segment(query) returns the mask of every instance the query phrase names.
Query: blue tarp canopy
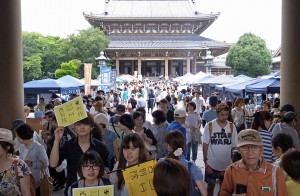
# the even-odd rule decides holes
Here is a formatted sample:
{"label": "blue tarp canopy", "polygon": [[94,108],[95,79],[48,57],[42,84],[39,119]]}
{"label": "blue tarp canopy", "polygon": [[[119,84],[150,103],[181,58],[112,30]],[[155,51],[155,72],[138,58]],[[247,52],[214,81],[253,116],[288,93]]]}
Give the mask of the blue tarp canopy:
{"label": "blue tarp canopy", "polygon": [[217,84],[225,84],[232,83],[236,82],[235,78],[233,76],[227,75],[221,75],[214,77],[208,80],[201,82],[201,83],[205,84],[209,84],[213,86],[215,86]]}
{"label": "blue tarp canopy", "polygon": [[242,75],[239,75],[235,77],[234,78],[239,82],[249,81],[250,80],[254,78],[250,77],[249,77],[245,75],[240,74]]}
{"label": "blue tarp canopy", "polygon": [[268,94],[269,93],[274,93],[272,94],[276,93],[280,93],[280,78],[276,78],[279,79],[274,82],[274,83],[267,87]]}
{"label": "blue tarp canopy", "polygon": [[255,84],[256,83],[261,81],[263,79],[254,79],[246,81],[239,83],[235,84],[231,84],[227,86],[225,86],[225,93],[227,92],[239,94],[242,94],[244,89],[245,89],[247,85]]}
{"label": "blue tarp canopy", "polygon": [[74,86],[82,87],[84,86],[84,82],[83,82],[80,80],[72,76],[68,75],[62,77],[56,80],[59,81],[68,83],[76,85]]}
{"label": "blue tarp canopy", "polygon": [[24,84],[24,93],[50,93],[50,94],[54,93],[63,94],[78,93],[79,89],[79,87],[73,84],[52,79],[45,79],[41,80],[36,80],[28,82]]}
{"label": "blue tarp canopy", "polygon": [[[247,92],[259,94],[270,93],[280,93],[280,78],[274,77],[272,78],[263,79],[259,82],[251,85],[247,85],[245,89],[246,91]],[[269,91],[272,90],[272,92]]]}
{"label": "blue tarp canopy", "polygon": [[277,72],[271,73],[270,76],[277,77],[281,77],[281,72],[279,71]]}
{"label": "blue tarp canopy", "polygon": [[216,90],[223,91],[225,92],[225,88],[228,86],[232,86],[239,85],[241,83],[253,80],[253,78],[243,75],[240,75],[233,78],[237,81],[233,83],[223,84],[216,85],[215,88]]}
{"label": "blue tarp canopy", "polygon": [[193,84],[199,84],[203,83],[208,80],[212,78],[214,78],[214,76],[210,75],[206,75],[208,76],[205,76],[201,78],[194,81]]}

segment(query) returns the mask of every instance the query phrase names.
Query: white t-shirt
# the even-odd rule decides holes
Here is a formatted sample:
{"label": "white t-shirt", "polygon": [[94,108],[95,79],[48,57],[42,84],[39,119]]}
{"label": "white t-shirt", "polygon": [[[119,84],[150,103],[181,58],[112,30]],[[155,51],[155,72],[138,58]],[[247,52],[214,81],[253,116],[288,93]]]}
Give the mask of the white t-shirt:
{"label": "white t-shirt", "polygon": [[145,107],[146,105],[146,100],[145,102],[144,98],[141,97],[136,99],[137,101],[137,108],[141,107]]}
{"label": "white t-shirt", "polygon": [[198,114],[202,113],[202,106],[206,106],[205,101],[203,97],[199,97],[199,99],[196,98],[198,97],[194,97],[192,100],[196,105],[196,112],[200,113]]}
{"label": "white t-shirt", "polygon": [[232,148],[233,148],[237,146],[237,132],[235,126],[233,126],[233,131],[231,135],[230,124],[228,120],[227,123],[225,127],[224,126],[225,132],[226,134],[222,133],[222,128],[217,124],[216,119],[210,122],[212,122],[212,135],[209,135],[209,123],[206,124],[204,129],[203,138],[203,142],[209,145],[208,150],[208,159],[207,164],[212,168],[218,171],[225,171],[227,167],[231,164],[232,164],[231,155]]}

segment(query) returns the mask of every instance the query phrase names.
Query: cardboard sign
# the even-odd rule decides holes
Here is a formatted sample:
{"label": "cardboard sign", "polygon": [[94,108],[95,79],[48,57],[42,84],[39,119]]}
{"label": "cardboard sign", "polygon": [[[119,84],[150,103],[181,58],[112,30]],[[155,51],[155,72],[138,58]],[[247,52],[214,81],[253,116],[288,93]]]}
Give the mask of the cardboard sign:
{"label": "cardboard sign", "polygon": [[73,191],[73,196],[114,196],[113,187],[113,185],[108,185],[106,186],[101,186],[89,187],[79,188],[75,188],[71,191]]}
{"label": "cardboard sign", "polygon": [[68,102],[61,105],[55,107],[54,110],[56,117],[58,125],[59,126],[65,127],[78,121],[83,119],[87,117],[87,114],[84,108],[83,102],[81,97],[78,97]]}
{"label": "cardboard sign", "polygon": [[123,170],[122,171],[127,188],[130,196],[154,196],[157,194],[156,193],[154,189],[153,182],[154,168],[156,164],[156,160],[152,160],[147,162],[143,163],[127,168]]}

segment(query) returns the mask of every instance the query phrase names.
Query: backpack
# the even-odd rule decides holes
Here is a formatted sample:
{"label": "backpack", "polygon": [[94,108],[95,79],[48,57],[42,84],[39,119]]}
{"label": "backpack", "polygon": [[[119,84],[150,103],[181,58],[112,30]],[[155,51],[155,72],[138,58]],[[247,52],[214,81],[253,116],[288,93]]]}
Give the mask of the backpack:
{"label": "backpack", "polygon": [[[31,196],[35,196],[36,194],[35,180],[32,174],[29,174],[30,180],[30,192]],[[18,173],[17,162],[19,160],[14,160],[14,169],[16,177],[18,180],[19,181],[18,177]]]}
{"label": "backpack", "polygon": [[192,162],[189,161],[188,164],[188,168],[189,174],[191,181],[192,189],[190,195],[191,196],[199,196],[201,195],[199,190],[195,181],[192,177],[191,174],[191,168]]}
{"label": "backpack", "polygon": [[[72,189],[77,188],[78,188],[79,182],[81,180],[74,182],[70,187],[71,191],[71,195],[73,195],[73,193]],[[111,185],[111,183],[109,179],[105,177],[101,177],[101,178],[103,182],[104,186],[109,185]]]}
{"label": "backpack", "polygon": [[[210,137],[212,134],[212,121],[208,123],[209,133]],[[230,131],[232,135],[233,132],[233,123],[232,122],[228,122],[230,123]]]}

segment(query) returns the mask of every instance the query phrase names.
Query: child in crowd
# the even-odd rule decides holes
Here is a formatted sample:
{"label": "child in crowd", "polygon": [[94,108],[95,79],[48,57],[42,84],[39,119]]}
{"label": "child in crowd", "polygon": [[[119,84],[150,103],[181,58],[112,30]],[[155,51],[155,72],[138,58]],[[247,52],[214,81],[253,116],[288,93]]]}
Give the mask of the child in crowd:
{"label": "child in crowd", "polygon": [[104,164],[99,154],[95,151],[91,150],[84,153],[81,157],[79,162],[78,175],[81,179],[79,181],[75,182],[69,187],[68,192],[68,196],[72,196],[73,194],[73,189],[76,188],[80,188],[98,186],[111,185],[110,180],[104,177]]}
{"label": "child in crowd", "polygon": [[282,159],[282,164],[283,168],[288,175],[289,176],[292,178],[292,181],[287,181],[286,183],[288,191],[288,195],[291,196],[298,196],[300,192],[300,151],[298,150],[294,150],[296,151],[292,151],[285,154]]}

